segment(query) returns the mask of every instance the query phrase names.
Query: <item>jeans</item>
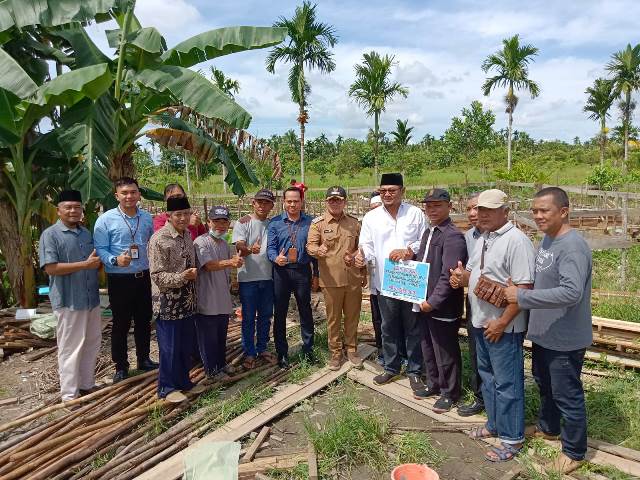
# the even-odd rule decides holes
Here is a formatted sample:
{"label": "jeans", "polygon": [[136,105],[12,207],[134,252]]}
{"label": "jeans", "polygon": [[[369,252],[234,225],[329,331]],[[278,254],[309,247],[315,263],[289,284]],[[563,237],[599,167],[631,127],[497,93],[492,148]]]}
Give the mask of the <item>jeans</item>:
{"label": "jeans", "polygon": [[288,344],[286,336],[286,320],[291,293],[295,296],[299,314],[303,353],[309,353],[313,350],[314,328],[311,304],[311,264],[291,264],[284,267],[274,265],[274,317],[273,332],[276,351],[279,358],[288,357]]}
{"label": "jeans", "polygon": [[481,387],[482,381],[478,370],[478,366],[476,348],[476,339],[473,331],[472,316],[469,301],[467,296],[466,303],[466,327],[467,333],[470,364],[471,368],[469,386],[473,393],[476,401],[483,404],[482,390]]}
{"label": "jeans", "polygon": [[379,294],[378,302],[382,319],[381,329],[382,333],[382,342],[385,364],[385,371],[394,374],[399,374],[401,367],[402,346],[406,346],[407,364],[407,373],[413,375],[421,375],[423,359],[421,347],[422,330],[415,314],[412,310],[412,303],[384,296]]}
{"label": "jeans", "polygon": [[229,315],[224,314],[216,315],[209,315],[199,314],[195,316],[196,332],[200,353],[206,374],[211,376],[222,370],[226,365],[226,344],[229,320]]}
{"label": "jeans", "polygon": [[524,371],[523,342],[525,333],[504,333],[498,342],[492,343],[484,338],[484,328],[473,328],[476,341],[478,368],[482,381],[482,390],[487,418],[486,428],[504,442],[513,444],[520,443],[524,440],[524,429],[525,425],[524,408],[525,403],[524,392]]}
{"label": "jeans", "polygon": [[541,402],[538,423],[538,428],[544,432],[553,435],[561,435],[562,450],[565,455],[574,460],[583,460],[587,450],[587,420],[583,387],[580,377],[585,353],[585,349],[570,351],[557,351],[548,349],[533,343],[532,372],[539,389]]}
{"label": "jeans", "polygon": [[156,320],[156,331],[159,348],[159,357],[160,363],[158,377],[158,397],[163,398],[173,390],[189,390],[194,386],[189,377],[191,364],[193,339],[195,335],[193,317],[190,316],[179,320]]}
{"label": "jeans", "polygon": [[149,358],[151,330],[150,324],[152,316],[151,282],[148,269],[141,276],[136,278],[134,274],[108,274],[108,285],[109,299],[113,316],[112,325],[111,354],[117,370],[128,370],[129,366],[127,354],[128,347],[127,340],[132,318],[134,323],[134,336],[137,361],[141,363]]}
{"label": "jeans", "polygon": [[242,305],[242,344],[245,355],[255,357],[266,350],[269,339],[269,333],[274,304],[273,280],[263,280],[259,281],[239,282],[239,291],[240,301]]}

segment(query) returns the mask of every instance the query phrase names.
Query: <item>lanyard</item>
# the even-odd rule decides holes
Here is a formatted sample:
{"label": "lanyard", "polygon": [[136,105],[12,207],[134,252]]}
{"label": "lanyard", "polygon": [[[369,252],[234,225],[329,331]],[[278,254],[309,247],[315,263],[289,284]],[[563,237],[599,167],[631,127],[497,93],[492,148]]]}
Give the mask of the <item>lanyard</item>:
{"label": "lanyard", "polygon": [[130,232],[132,240],[132,243],[135,243],[135,236],[138,230],[140,221],[140,217],[138,214],[136,217],[136,226],[135,230],[132,229],[130,225],[122,211],[121,210],[119,205],[118,207],[118,211],[123,220],[127,226]]}
{"label": "lanyard", "polygon": [[[289,234],[289,238],[291,245],[291,246],[295,246],[297,237],[297,234],[300,227],[300,223],[298,223],[295,229],[293,229],[292,224],[293,223],[287,223],[288,232]],[[299,221],[300,222],[301,218]]]}

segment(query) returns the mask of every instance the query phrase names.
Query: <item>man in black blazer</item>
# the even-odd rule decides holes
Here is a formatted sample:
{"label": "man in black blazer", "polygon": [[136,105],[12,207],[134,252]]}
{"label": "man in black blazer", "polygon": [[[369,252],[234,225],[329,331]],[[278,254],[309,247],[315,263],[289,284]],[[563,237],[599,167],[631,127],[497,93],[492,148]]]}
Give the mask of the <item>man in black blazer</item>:
{"label": "man in black blazer", "polygon": [[449,282],[449,269],[456,268],[458,262],[467,263],[467,251],[464,236],[450,219],[451,202],[449,193],[441,188],[428,191],[423,201],[425,213],[430,222],[430,228],[424,232],[419,249],[413,260],[430,263],[430,267],[426,299],[419,305],[413,305],[423,329],[422,348],[427,378],[427,387],[419,398],[440,395],[433,408],[434,412],[441,413],[449,411],[457,402],[461,395],[461,371],[462,363],[458,335],[459,322],[463,311],[464,297],[463,289],[453,289]]}

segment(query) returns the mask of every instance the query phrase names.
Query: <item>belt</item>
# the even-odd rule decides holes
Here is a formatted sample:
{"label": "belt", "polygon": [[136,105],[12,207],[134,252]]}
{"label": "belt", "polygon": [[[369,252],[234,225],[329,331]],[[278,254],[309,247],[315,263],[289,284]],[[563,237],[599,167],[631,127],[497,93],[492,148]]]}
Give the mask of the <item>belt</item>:
{"label": "belt", "polygon": [[108,273],[108,276],[116,276],[121,278],[128,277],[133,277],[137,279],[143,278],[149,274],[149,269],[138,272],[130,273]]}

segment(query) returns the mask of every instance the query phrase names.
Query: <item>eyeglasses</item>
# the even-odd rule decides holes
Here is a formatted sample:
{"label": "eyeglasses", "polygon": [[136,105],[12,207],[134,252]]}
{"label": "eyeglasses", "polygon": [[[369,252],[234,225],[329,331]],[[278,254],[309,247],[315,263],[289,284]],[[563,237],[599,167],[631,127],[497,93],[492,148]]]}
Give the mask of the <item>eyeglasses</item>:
{"label": "eyeglasses", "polygon": [[387,194],[392,196],[397,194],[402,189],[398,188],[395,188],[391,189],[379,189],[378,191],[381,196],[385,195]]}

